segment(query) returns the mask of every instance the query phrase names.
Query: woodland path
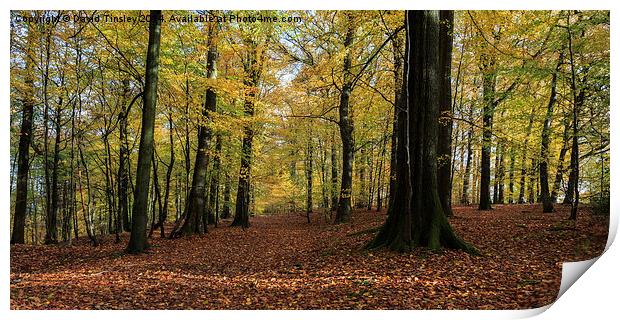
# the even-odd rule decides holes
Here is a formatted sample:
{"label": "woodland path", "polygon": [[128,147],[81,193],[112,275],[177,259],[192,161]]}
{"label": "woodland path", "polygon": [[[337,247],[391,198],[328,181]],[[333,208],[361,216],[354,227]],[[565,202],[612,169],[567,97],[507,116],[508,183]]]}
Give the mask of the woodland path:
{"label": "woodland path", "polygon": [[523,309],[543,306],[555,301],[561,280],[561,262],[589,259],[600,254],[606,243],[608,217],[591,215],[586,208],[580,212],[576,224],[566,220],[569,208],[558,204],[554,214],[543,214],[540,205],[496,205],[493,211],[482,212],[473,207],[454,207],[455,216],[449,220],[458,234],[481,250],[484,256],[472,256],[458,251],[448,251],[438,254],[421,249],[402,255],[384,251],[364,251],[359,249],[373,236],[367,230],[380,226],[385,218],[385,212],[354,211],[352,224],[333,225],[317,214],[310,225],[298,214],[252,217],[250,229],[225,227],[210,228],[208,234],[172,240],[159,238],[154,233],[148,253],[136,256],[123,254],[129,235],[124,233],[121,244],[114,244],[114,236],[107,236],[100,247],[92,248],[84,238],[72,245],[46,246],[15,245],[11,247],[11,309],[430,309]]}

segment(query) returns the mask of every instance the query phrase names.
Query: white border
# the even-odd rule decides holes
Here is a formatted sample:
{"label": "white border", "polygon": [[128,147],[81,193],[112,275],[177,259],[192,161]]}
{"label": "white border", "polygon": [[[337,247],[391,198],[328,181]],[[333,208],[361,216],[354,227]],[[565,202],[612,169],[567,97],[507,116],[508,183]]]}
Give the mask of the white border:
{"label": "white border", "polygon": [[[615,66],[619,41],[613,37],[618,20],[616,13],[619,2],[611,0],[523,0],[510,2],[470,0],[424,1],[386,0],[376,1],[316,0],[309,3],[292,1],[256,0],[247,0],[207,2],[182,0],[137,0],[131,1],[111,0],[95,3],[76,0],[65,0],[54,3],[28,0],[10,2],[6,0],[1,2],[0,24],[6,28],[0,35],[0,40],[5,51],[5,58],[0,60],[2,83],[0,90],[2,101],[0,121],[0,148],[3,154],[0,158],[0,179],[0,195],[4,204],[3,217],[0,221],[3,230],[0,234],[0,243],[5,259],[1,260],[3,270],[0,274],[1,291],[0,310],[3,319],[78,319],[143,318],[168,319],[179,316],[184,319],[212,317],[227,319],[297,319],[322,318],[333,319],[337,317],[348,316],[360,319],[375,319],[382,316],[391,319],[409,319],[413,317],[425,319],[509,319],[530,317],[536,315],[543,319],[602,317],[606,319],[616,312],[620,264],[618,245],[612,246],[618,226],[618,212],[620,200],[615,189],[620,179],[615,162],[619,155],[614,143],[619,137],[617,127],[618,115],[618,95],[614,85],[619,83]],[[10,200],[8,187],[9,175],[9,51],[9,10],[32,9],[196,9],[202,7],[221,9],[422,9],[545,9],[588,9],[611,10],[612,29],[611,44],[612,51],[611,94],[611,150],[611,206],[610,236],[607,245],[607,250],[573,286],[552,305],[537,309],[513,311],[329,311],[322,310],[302,311],[129,311],[9,311],[9,276],[10,272],[9,257],[9,216]],[[575,272],[570,265],[564,264],[563,275]]]}

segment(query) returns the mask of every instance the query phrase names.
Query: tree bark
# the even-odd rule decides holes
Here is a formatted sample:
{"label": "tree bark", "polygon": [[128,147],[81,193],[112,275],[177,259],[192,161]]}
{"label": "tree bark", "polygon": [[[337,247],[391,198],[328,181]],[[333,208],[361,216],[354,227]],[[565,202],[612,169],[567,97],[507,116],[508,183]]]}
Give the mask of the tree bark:
{"label": "tree bark", "polygon": [[[212,133],[208,123],[211,118],[211,112],[216,112],[217,102],[217,98],[216,93],[213,87],[208,86],[206,91],[204,108],[202,112],[202,120],[198,130],[198,146],[196,152],[191,186],[186,203],[186,208],[182,218],[173,229],[169,237],[177,237],[192,234],[201,234],[207,231],[207,221],[203,221],[206,210],[206,178],[208,163],[208,151]],[[217,45],[215,39],[217,26],[212,22],[209,26],[207,65],[207,78],[213,80],[216,76]],[[180,229],[177,226],[182,222]]]}
{"label": "tree bark", "polygon": [[218,219],[218,212],[216,206],[217,199],[219,194],[220,175],[221,165],[221,150],[222,146],[221,135],[217,133],[216,137],[214,161],[212,170],[211,177],[209,192],[209,201],[207,207],[208,215],[209,219],[209,223],[216,223]]}
{"label": "tree bark", "polygon": [[32,141],[34,105],[35,104],[34,97],[35,92],[34,83],[34,63],[31,50],[34,46],[34,28],[29,25],[28,27],[25,50],[25,90],[22,99],[22,115],[19,138],[17,168],[17,181],[15,201],[15,210],[13,218],[13,229],[10,242],[12,244],[20,243],[21,244],[25,243],[25,226],[28,197],[29,156],[29,152]]}
{"label": "tree bark", "polygon": [[448,217],[452,216],[452,178],[452,128],[453,124],[452,119],[452,98],[451,83],[452,39],[454,16],[453,11],[449,10],[440,10],[439,41],[440,86],[439,93],[440,97],[439,106],[439,126],[437,151],[438,163],[438,190],[444,214]]}
{"label": "tree bark", "polygon": [[[241,160],[235,208],[235,215],[231,226],[240,226],[245,229],[249,227],[250,205],[251,168],[252,162],[252,147],[254,132],[252,124],[247,124],[244,129],[244,136],[242,141]],[[245,77],[244,82],[245,87],[244,108],[244,116],[251,120],[254,116],[255,103],[258,97],[257,91],[262,71],[264,55],[264,51],[259,51],[258,44],[255,40],[250,38],[245,40],[248,50],[243,60],[243,65]]]}
{"label": "tree bark", "polygon": [[394,207],[390,208],[388,218],[375,238],[366,247],[375,248],[385,247],[397,251],[407,251],[417,246],[426,247],[435,250],[445,247],[460,249],[473,253],[477,252],[474,248],[463,241],[455,234],[445,215],[440,201],[437,174],[437,159],[438,129],[440,79],[439,50],[439,11],[406,11],[407,38],[406,69],[407,85],[407,109],[399,119],[399,140],[397,157],[398,169]]}
{"label": "tree bark", "polygon": [[551,85],[551,90],[542,132],[541,137],[541,149],[539,169],[540,181],[540,191],[543,207],[543,212],[548,213],[553,212],[553,206],[555,201],[549,192],[548,173],[548,167],[549,151],[551,128],[551,124],[553,117],[554,107],[556,103],[557,99],[556,87],[557,83],[557,75],[562,64],[563,56],[561,52],[556,67],[552,74]]}
{"label": "tree bark", "polygon": [[149,31],[149,40],[146,61],[146,69],[145,86],[143,98],[142,123],[139,150],[135,189],[134,194],[134,203],[132,213],[132,223],[130,239],[127,250],[130,253],[141,253],[149,246],[147,240],[147,216],[148,194],[150,182],[151,161],[154,149],[154,127],[157,96],[160,42],[161,30],[161,10],[151,10],[150,14]]}
{"label": "tree bark", "polygon": [[496,76],[495,66],[496,62],[494,56],[487,54],[483,54],[481,59],[482,67],[481,65],[483,80],[483,131],[482,138],[481,161],[479,200],[479,210],[491,210],[490,185],[491,146],[493,119],[495,108]]}
{"label": "tree bark", "polygon": [[331,159],[330,163],[331,165],[331,210],[333,211],[337,210],[338,204],[338,191],[337,187],[338,183],[338,169],[337,164],[336,143],[335,138],[332,132],[331,143],[331,151],[330,153]]}
{"label": "tree bark", "polygon": [[392,129],[390,153],[390,174],[389,189],[388,208],[393,206],[394,196],[394,191],[396,179],[398,132],[398,116],[400,113],[399,109],[405,109],[405,98],[403,92],[403,40],[401,36],[397,35],[392,38],[392,51],[394,62],[394,107],[392,125]]}
{"label": "tree bark", "polygon": [[521,164],[520,187],[519,192],[518,203],[521,204],[525,203],[525,190],[527,171],[527,155],[529,140],[534,120],[535,113],[536,107],[533,105],[530,113],[528,126],[526,130],[526,136],[522,148]]}
{"label": "tree bark", "polygon": [[122,227],[123,231],[129,232],[131,228],[129,216],[129,169],[130,163],[128,138],[127,129],[127,120],[131,106],[132,105],[128,105],[129,85],[129,79],[125,79],[122,81],[123,89],[121,106],[121,110],[119,114],[119,153],[118,184],[118,199],[120,214],[122,222]]}
{"label": "tree bark", "polygon": [[467,154],[464,174],[463,181],[463,186],[461,196],[461,204],[468,205],[470,204],[469,197],[469,188],[471,171],[473,154],[473,149],[472,144],[474,127],[473,124],[473,104],[470,104],[469,117],[469,121],[472,121],[469,129],[467,135]]}
{"label": "tree bark", "polygon": [[313,209],[313,203],[312,199],[313,191],[313,185],[312,181],[313,175],[313,144],[311,138],[313,133],[309,132],[306,153],[305,169],[306,177],[306,212],[307,222],[311,224],[311,216]]}
{"label": "tree bark", "polygon": [[341,184],[337,210],[335,219],[335,223],[343,223],[351,221],[352,172],[353,158],[353,124],[350,113],[349,101],[352,88],[352,79],[351,75],[352,59],[351,46],[352,46],[356,28],[352,12],[347,12],[348,25],[344,41],[344,45],[345,55],[343,65],[343,76],[344,82],[340,92],[339,111],[339,126],[342,144],[342,163]]}

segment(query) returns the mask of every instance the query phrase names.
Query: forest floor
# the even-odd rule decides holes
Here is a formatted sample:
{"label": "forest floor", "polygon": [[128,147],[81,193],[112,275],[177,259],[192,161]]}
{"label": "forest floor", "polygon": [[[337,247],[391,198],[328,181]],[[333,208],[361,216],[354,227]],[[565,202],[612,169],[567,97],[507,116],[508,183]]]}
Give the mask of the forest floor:
{"label": "forest floor", "polygon": [[248,230],[223,226],[211,228],[207,234],[172,240],[152,237],[150,250],[141,256],[123,254],[129,235],[124,233],[122,243],[114,244],[114,236],[107,236],[100,247],[91,247],[85,238],[70,245],[47,246],[15,245],[11,247],[11,309],[525,309],[552,304],[558,293],[561,277],[561,262],[590,259],[602,253],[607,240],[608,216],[593,216],[588,209],[581,209],[576,223],[567,220],[569,208],[558,204],[554,214],[543,214],[540,205],[496,205],[493,211],[482,212],[473,207],[455,207],[451,223],[460,236],[480,249],[482,256],[471,256],[463,252],[447,250],[439,254],[420,248],[409,254],[398,254],[386,251],[366,251],[359,249],[374,236],[369,229],[379,227],[385,219],[385,212],[354,211],[351,224],[333,225],[317,214],[310,225],[301,214],[252,217]]}

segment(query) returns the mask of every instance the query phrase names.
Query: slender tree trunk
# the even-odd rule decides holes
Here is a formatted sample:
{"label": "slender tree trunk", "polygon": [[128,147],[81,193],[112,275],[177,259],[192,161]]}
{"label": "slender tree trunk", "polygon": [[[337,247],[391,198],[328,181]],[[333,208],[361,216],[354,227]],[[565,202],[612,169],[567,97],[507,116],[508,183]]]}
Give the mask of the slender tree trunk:
{"label": "slender tree trunk", "polygon": [[327,150],[323,141],[319,139],[319,145],[320,151],[319,149],[320,159],[320,164],[321,176],[320,174],[321,182],[321,189],[322,201],[321,208],[329,208],[329,195],[328,197],[329,187],[327,181]]}
{"label": "slender tree trunk", "polygon": [[570,59],[571,83],[571,89],[573,101],[572,116],[572,147],[570,161],[570,174],[569,181],[572,181],[572,189],[570,183],[568,192],[566,193],[572,195],[571,212],[569,219],[576,220],[579,202],[579,155],[578,132],[578,118],[581,107],[583,104],[585,95],[583,89],[578,90],[576,80],[577,77],[576,72],[574,56],[572,44],[572,35],[570,21],[570,12],[567,16],[567,24],[568,40]]}
{"label": "slender tree trunk", "polygon": [[356,202],[356,208],[364,208],[366,205],[367,196],[366,183],[367,178],[366,175],[366,166],[367,150],[363,145],[359,150],[359,154],[357,163],[358,169],[358,176],[360,188],[360,192]]}
{"label": "slender tree trunk", "polygon": [[514,195],[514,179],[515,161],[515,157],[516,153],[514,149],[514,146],[511,146],[510,153],[509,175],[509,196],[508,203],[511,204],[515,201],[513,199]]}
{"label": "slender tree trunk", "polygon": [[490,185],[491,143],[492,136],[493,116],[495,109],[496,74],[495,69],[495,57],[488,55],[483,55],[482,59],[483,81],[483,130],[482,139],[480,179],[479,210],[491,210]]}
{"label": "slender tree trunk", "polygon": [[313,196],[313,185],[312,181],[313,175],[313,143],[311,138],[312,136],[312,132],[309,132],[306,153],[305,169],[306,177],[306,194],[307,192],[306,199],[307,199],[306,204],[306,212],[307,222],[311,224],[311,216],[313,209],[312,194]]}
{"label": "slender tree trunk", "polygon": [[532,204],[535,203],[535,194],[536,174],[537,163],[535,158],[531,158],[531,166],[529,171],[528,172],[529,179],[528,190],[529,190],[528,197],[528,203]]}
{"label": "slender tree trunk", "polygon": [[352,90],[352,78],[351,74],[352,60],[351,46],[352,46],[356,28],[353,14],[347,11],[348,26],[344,41],[344,45],[345,55],[343,65],[343,74],[344,82],[341,88],[339,106],[339,126],[342,144],[342,173],[340,193],[338,202],[338,206],[335,219],[335,223],[342,223],[351,221],[352,171],[354,149],[353,140],[353,122],[351,118],[349,104],[350,95]]}
{"label": "slender tree trunk", "polygon": [[134,203],[132,213],[132,223],[130,239],[127,250],[130,253],[141,253],[149,246],[147,240],[147,210],[149,185],[150,181],[151,161],[154,150],[154,127],[157,96],[160,40],[161,32],[161,10],[151,10],[150,14],[149,31],[149,40],[146,61],[146,74],[143,99],[142,122],[137,169],[134,198]]}
{"label": "slender tree trunk", "polygon": [[223,219],[228,219],[231,215],[230,209],[231,195],[231,179],[227,169],[225,175],[224,192],[223,201],[223,205],[221,217]]}
{"label": "slender tree trunk", "polygon": [[59,171],[60,154],[61,130],[61,112],[62,98],[59,98],[58,106],[55,111],[55,117],[54,121],[55,127],[55,134],[54,151],[52,165],[51,190],[51,203],[50,201],[51,209],[47,211],[45,244],[54,244],[58,243],[58,235],[57,237],[58,227],[57,225],[58,221],[59,193],[58,181]]}
{"label": "slender tree trunk", "polygon": [[[200,234],[207,231],[207,225],[208,221],[203,221],[206,210],[206,179],[208,163],[208,151],[212,133],[211,129],[207,123],[210,121],[211,117],[210,113],[216,112],[217,102],[217,98],[216,93],[213,87],[208,87],[206,91],[204,108],[202,114],[203,117],[198,130],[198,146],[196,152],[192,179],[192,183],[186,203],[186,208],[182,218],[173,229],[170,234],[170,237],[177,237],[192,234]],[[215,42],[216,31],[217,27],[215,23],[210,23],[209,28],[207,67],[207,77],[212,80],[216,77],[217,45]],[[180,229],[177,228],[182,223]]]}
{"label": "slender tree trunk", "polygon": [[533,106],[530,113],[528,126],[526,130],[526,136],[523,145],[522,150],[521,165],[520,188],[519,192],[518,203],[521,204],[525,203],[525,187],[526,181],[525,181],[527,174],[527,163],[526,163],[528,147],[531,130],[533,125],[536,107]]}
{"label": "slender tree trunk", "polygon": [[85,228],[88,236],[94,246],[99,246],[99,240],[97,239],[93,224],[93,218],[91,202],[93,198],[91,191],[90,179],[89,170],[86,162],[80,145],[78,143],[78,151],[81,163],[84,169],[86,181],[87,193],[87,201],[85,205],[85,198],[83,189],[82,184],[82,179],[80,166],[78,164],[78,180],[79,190],[81,201],[82,210],[84,218],[85,224]]}
{"label": "slender tree trunk", "polygon": [[562,144],[559,154],[558,159],[558,164],[555,178],[551,195],[551,199],[552,203],[556,202],[558,197],[558,193],[560,186],[562,182],[565,169],[564,166],[565,156],[569,148],[570,128],[571,130],[570,119],[568,116],[565,116],[563,120],[564,126]]}
{"label": "slender tree trunk", "polygon": [[209,223],[216,223],[218,216],[218,211],[216,207],[217,198],[219,194],[219,190],[221,165],[221,152],[222,146],[221,135],[217,134],[216,136],[214,162],[213,166],[213,170],[211,174],[211,178],[209,192],[209,200],[207,208],[208,211]]}
{"label": "slender tree trunk", "polygon": [[330,154],[331,158],[331,189],[330,187],[331,193],[331,210],[333,211],[337,210],[338,204],[338,191],[337,187],[338,183],[338,170],[337,166],[336,143],[335,139],[334,134],[332,134],[331,143],[331,150]]}
{"label": "slender tree trunk", "polygon": [[119,165],[117,182],[118,180],[118,201],[123,230],[129,232],[131,228],[129,216],[129,166],[131,165],[129,155],[129,150],[127,128],[127,120],[131,105],[127,105],[128,101],[129,87],[129,79],[124,79],[122,83],[123,87],[121,110],[119,114]]}
{"label": "slender tree trunk", "polygon": [[[468,205],[470,204],[469,197],[469,188],[471,171],[473,154],[473,149],[472,144],[474,127],[473,122],[469,129],[467,135],[467,155],[466,159],[465,170],[463,180],[463,186],[461,196],[461,204]],[[469,120],[472,121],[473,119],[473,105],[470,105],[469,116]]]}
{"label": "slender tree trunk", "polygon": [[498,196],[497,203],[502,204],[504,204],[505,200],[504,191],[505,181],[505,153],[506,153],[505,149],[506,147],[504,143],[503,142],[500,146],[501,151],[500,152],[499,166],[497,175],[498,183]]}
{"label": "slender tree trunk", "polygon": [[544,122],[541,137],[541,149],[539,169],[540,179],[540,190],[543,206],[543,212],[548,213],[553,211],[553,207],[555,200],[551,195],[549,191],[548,174],[548,167],[549,151],[551,128],[551,124],[553,117],[554,107],[556,103],[557,99],[556,87],[557,83],[557,74],[560,70],[563,58],[563,54],[561,52],[560,54],[556,68],[552,75],[551,86],[551,91],[549,101],[547,107],[547,111]]}

